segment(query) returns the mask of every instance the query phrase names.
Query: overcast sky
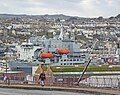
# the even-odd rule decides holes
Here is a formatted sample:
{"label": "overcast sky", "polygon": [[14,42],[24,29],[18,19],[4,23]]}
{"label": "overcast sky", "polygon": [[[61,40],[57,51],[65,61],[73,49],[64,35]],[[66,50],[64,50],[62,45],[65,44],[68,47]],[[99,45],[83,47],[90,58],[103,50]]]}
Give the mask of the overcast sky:
{"label": "overcast sky", "polygon": [[33,15],[38,14],[36,15],[51,14],[62,14],[74,16],[87,17],[96,17],[101,16],[106,17],[115,16],[120,13],[120,0],[0,0],[0,14],[28,14]]}

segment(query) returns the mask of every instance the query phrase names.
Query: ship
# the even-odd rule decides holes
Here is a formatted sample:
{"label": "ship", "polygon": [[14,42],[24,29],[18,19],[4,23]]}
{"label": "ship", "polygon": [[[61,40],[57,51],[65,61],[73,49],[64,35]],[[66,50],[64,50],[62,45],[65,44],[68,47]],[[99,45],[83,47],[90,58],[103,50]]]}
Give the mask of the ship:
{"label": "ship", "polygon": [[57,36],[55,32],[53,32],[53,38],[47,38],[44,34],[41,38],[40,36],[30,37],[27,42],[24,42],[19,45],[16,45],[17,55],[17,59],[8,61],[6,62],[7,66],[4,71],[8,72],[9,71],[23,71],[27,74],[30,75],[32,74],[33,76],[33,72],[35,72],[38,67],[39,63],[40,64],[43,66],[48,66],[46,65],[55,66],[74,66],[87,63],[86,62],[87,57],[88,59],[88,54],[86,53],[81,53],[80,48],[81,44],[79,43],[75,40],[74,29],[71,29],[70,33],[65,31],[63,24],[64,23],[61,23],[60,34],[58,35]]}

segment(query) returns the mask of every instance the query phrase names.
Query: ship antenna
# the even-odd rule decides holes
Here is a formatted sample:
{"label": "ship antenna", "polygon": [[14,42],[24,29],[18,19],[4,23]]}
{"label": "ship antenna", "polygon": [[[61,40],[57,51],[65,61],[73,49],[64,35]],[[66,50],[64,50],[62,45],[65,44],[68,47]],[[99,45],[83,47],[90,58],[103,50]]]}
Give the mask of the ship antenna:
{"label": "ship antenna", "polygon": [[65,20],[61,20],[60,23],[61,21],[61,29],[60,34],[58,38],[58,39],[63,40],[64,39],[64,35],[63,24]]}

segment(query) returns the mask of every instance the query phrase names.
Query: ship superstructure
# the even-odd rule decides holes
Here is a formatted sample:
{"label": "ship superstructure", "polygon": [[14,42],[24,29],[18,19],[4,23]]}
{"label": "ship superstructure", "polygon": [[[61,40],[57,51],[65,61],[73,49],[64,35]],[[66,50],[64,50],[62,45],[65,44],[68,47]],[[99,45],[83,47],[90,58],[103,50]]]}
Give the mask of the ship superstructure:
{"label": "ship superstructure", "polygon": [[[38,60],[41,64],[48,65],[48,64],[53,65],[58,65],[56,66],[63,65],[67,66],[70,65],[75,65],[84,64],[86,60],[86,54],[81,54],[80,51],[80,43],[77,43],[77,41],[75,41],[74,37],[73,33],[74,35],[73,31],[71,31],[72,33],[65,32],[64,30],[63,23],[61,23],[61,29],[60,29],[61,31],[59,36],[57,38],[54,32],[53,34],[54,36],[55,37],[47,39],[45,36],[44,36],[40,38],[41,37],[32,37],[30,38],[30,42],[37,46],[41,47],[43,48],[35,50],[34,54],[34,58]],[[42,55],[42,57],[39,55],[44,54],[42,53],[47,54],[45,55],[49,57],[43,57]],[[53,55],[52,57],[48,55],[48,53],[52,53]],[[69,52],[67,53],[65,53],[68,48]],[[62,50],[60,51],[64,53],[59,53],[58,50]],[[72,36],[69,35],[72,34]]]}
{"label": "ship superstructure", "polygon": [[16,46],[17,50],[18,54],[19,52],[19,59],[22,60],[29,61],[27,62],[33,61],[34,57],[34,51],[38,49],[40,49],[40,47],[38,46],[34,46],[33,43],[27,42],[25,42],[20,45],[18,45]]}

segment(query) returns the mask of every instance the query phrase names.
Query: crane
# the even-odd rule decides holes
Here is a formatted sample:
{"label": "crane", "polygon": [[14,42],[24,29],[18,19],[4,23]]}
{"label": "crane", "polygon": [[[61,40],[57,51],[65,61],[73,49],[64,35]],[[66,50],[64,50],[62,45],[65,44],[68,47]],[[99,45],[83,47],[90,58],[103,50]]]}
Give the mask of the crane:
{"label": "crane", "polygon": [[[79,84],[83,77],[87,69],[91,62],[92,58],[93,57],[89,57],[89,60],[87,64],[83,70],[82,73],[79,78],[77,82],[75,82],[76,85],[80,85]],[[90,55],[92,53],[95,46],[98,40],[99,39],[95,39],[94,43],[93,43],[91,51],[88,53]]]}

